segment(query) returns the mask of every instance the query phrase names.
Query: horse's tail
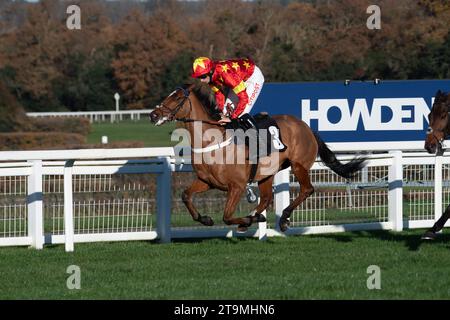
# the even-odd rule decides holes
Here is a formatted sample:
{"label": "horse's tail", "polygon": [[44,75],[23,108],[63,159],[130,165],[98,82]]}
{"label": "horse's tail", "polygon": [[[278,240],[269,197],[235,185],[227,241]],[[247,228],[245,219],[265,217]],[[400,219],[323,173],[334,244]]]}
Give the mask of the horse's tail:
{"label": "horse's tail", "polygon": [[318,134],[314,132],[315,138],[318,144],[318,153],[322,161],[333,171],[337,174],[345,178],[352,178],[355,174],[357,172],[362,169],[365,165],[366,158],[357,156],[347,163],[343,164],[337,159],[335,155],[328,147],[319,136]]}

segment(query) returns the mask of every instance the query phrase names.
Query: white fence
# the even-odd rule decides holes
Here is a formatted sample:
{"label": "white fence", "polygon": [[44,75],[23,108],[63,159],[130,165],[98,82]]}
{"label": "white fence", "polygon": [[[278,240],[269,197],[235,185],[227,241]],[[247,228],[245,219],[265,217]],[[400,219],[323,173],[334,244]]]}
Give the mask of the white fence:
{"label": "white fence", "polygon": [[101,122],[110,121],[111,123],[124,120],[125,119],[136,120],[140,120],[142,116],[148,116],[154,109],[146,109],[144,110],[135,110],[113,111],[98,111],[76,112],[33,112],[27,113],[28,116],[33,117],[82,117],[89,118],[91,123],[96,122]]}
{"label": "white fence", "polygon": [[[40,249],[46,244],[65,244],[66,251],[74,251],[74,243],[101,241],[140,240],[158,239],[163,242],[168,242],[173,238],[249,236],[264,239],[270,236],[382,229],[400,231],[404,228],[430,227],[441,214],[449,196],[448,185],[442,181],[450,178],[450,157],[442,156],[437,157],[421,152],[391,151],[369,155],[368,166],[350,182],[338,177],[319,162],[314,164],[311,175],[316,192],[292,214],[291,227],[284,235],[278,231],[278,220],[284,209],[300,187],[287,169],[277,174],[274,184],[274,219],[268,214],[268,222],[262,223],[242,234],[236,233],[236,229],[222,224],[214,227],[203,227],[192,221],[186,209],[180,209],[178,214],[172,206],[179,197],[173,195],[181,190],[178,184],[187,180],[183,175],[176,183],[173,175],[190,173],[193,169],[188,162],[175,158],[174,148],[140,148],[136,149],[110,149],[43,151],[0,152],[0,246],[25,245]],[[344,145],[332,145],[332,149],[344,150]],[[355,150],[354,146],[347,146],[347,151]],[[216,222],[221,220],[221,214],[217,213]],[[340,155],[344,162],[350,156]],[[417,144],[409,147],[420,149]],[[96,199],[88,198],[94,194]]]}

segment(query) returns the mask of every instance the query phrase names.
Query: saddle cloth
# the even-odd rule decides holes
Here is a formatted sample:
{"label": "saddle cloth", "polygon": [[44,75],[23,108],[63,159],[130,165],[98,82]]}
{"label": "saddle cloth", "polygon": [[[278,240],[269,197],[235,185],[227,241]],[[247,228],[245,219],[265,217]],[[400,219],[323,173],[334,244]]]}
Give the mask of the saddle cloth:
{"label": "saddle cloth", "polygon": [[257,162],[259,158],[269,156],[273,151],[282,152],[286,150],[286,146],[282,143],[282,139],[279,128],[275,120],[266,113],[258,113],[253,118],[256,129],[249,129],[249,126],[244,122],[249,120],[244,118],[246,120],[239,121],[237,129],[242,129],[241,133],[245,132],[245,135],[236,133],[234,142],[237,144],[245,143],[249,148],[249,158],[253,163]]}
{"label": "saddle cloth", "polygon": [[262,112],[255,115],[254,118],[256,122],[256,125],[260,134],[259,135],[260,155],[258,156],[266,156],[270,155],[273,151],[283,152],[287,148],[282,141],[281,132],[275,120],[266,113]]}

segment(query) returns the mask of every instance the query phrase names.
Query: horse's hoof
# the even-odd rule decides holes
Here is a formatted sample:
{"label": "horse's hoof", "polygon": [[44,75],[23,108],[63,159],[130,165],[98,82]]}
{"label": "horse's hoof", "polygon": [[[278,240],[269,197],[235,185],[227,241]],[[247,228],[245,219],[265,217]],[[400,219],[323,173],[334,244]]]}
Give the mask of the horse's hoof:
{"label": "horse's hoof", "polygon": [[435,240],[437,238],[437,234],[431,231],[427,231],[426,233],[422,235],[421,239],[424,240]]}
{"label": "horse's hoof", "polygon": [[255,215],[256,221],[256,222],[260,223],[265,222],[267,221],[266,217],[262,214],[257,214]]}
{"label": "horse's hoof", "polygon": [[290,221],[287,219],[281,219],[279,223],[280,231],[282,232],[286,232],[290,224]]}
{"label": "horse's hoof", "polygon": [[247,232],[248,228],[247,226],[243,225],[238,225],[237,230],[235,230],[239,233],[243,233]]}
{"label": "horse's hoof", "polygon": [[249,220],[250,221],[249,226],[254,223],[266,222],[267,221],[264,215],[260,214],[256,214],[254,215],[248,215],[247,217]]}
{"label": "horse's hoof", "polygon": [[198,221],[202,224],[206,226],[213,226],[214,224],[214,222],[211,217],[207,216],[201,216]]}

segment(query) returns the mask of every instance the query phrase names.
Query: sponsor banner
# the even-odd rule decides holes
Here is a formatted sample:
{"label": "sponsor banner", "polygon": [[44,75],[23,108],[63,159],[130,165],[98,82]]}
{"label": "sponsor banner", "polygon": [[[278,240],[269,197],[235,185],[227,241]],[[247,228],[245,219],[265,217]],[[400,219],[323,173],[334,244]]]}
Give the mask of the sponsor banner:
{"label": "sponsor banner", "polygon": [[318,131],[325,142],[376,142],[423,141],[428,127],[428,115],[433,103],[435,94],[439,90],[450,92],[450,80],[410,80],[406,81],[380,81],[377,85],[373,81],[363,82],[351,82],[347,85],[343,82],[278,83],[266,83],[252,111],[252,115],[258,112],[265,111],[272,115],[279,114],[291,114],[299,117],[309,125],[313,130]]}

